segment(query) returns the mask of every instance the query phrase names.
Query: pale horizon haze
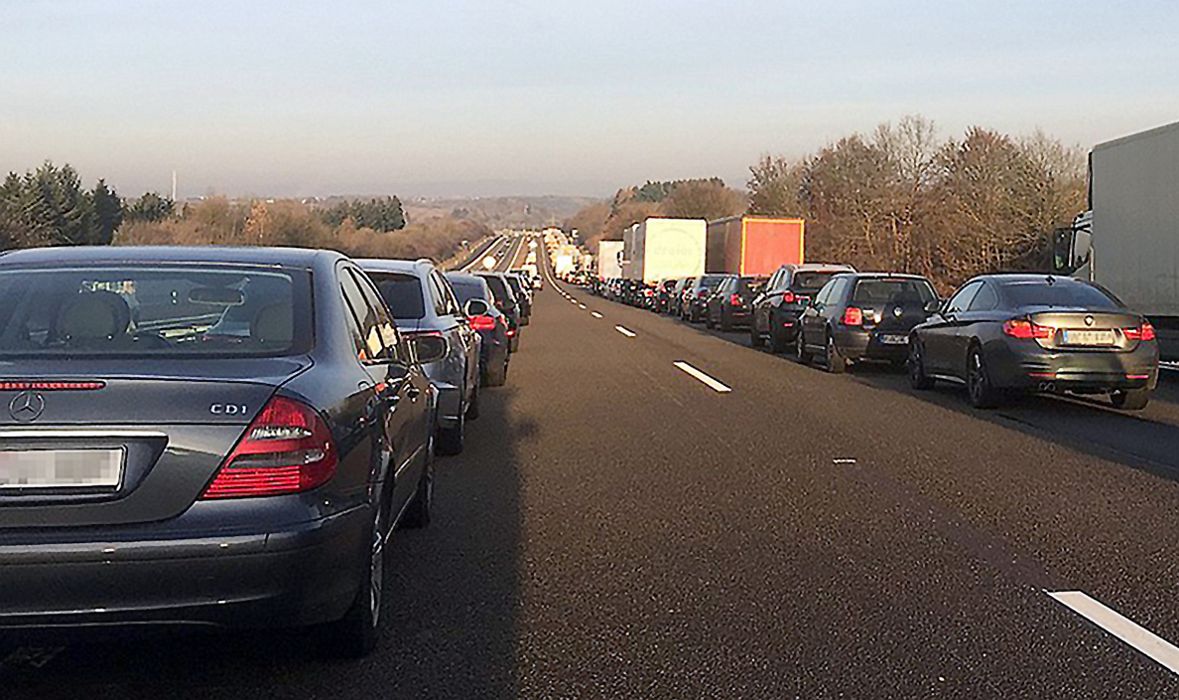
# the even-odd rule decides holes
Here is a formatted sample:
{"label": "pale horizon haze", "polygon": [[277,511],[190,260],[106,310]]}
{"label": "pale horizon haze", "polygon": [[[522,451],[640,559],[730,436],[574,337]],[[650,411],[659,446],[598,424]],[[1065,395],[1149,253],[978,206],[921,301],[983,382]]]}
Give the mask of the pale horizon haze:
{"label": "pale horizon haze", "polygon": [[413,196],[609,195],[622,186],[658,179],[718,176],[741,188],[751,164],[766,152],[795,158],[837,139],[913,113],[932,119],[945,137],[976,124],[1019,135],[1039,130],[1081,147],[1179,120],[1179,3],[1169,2],[782,2],[458,1],[400,2],[0,0],[0,170],[24,172],[47,160],[75,166],[88,184],[103,177],[125,196],[170,189],[171,171],[178,171],[182,198],[211,192],[275,197],[381,193]]}

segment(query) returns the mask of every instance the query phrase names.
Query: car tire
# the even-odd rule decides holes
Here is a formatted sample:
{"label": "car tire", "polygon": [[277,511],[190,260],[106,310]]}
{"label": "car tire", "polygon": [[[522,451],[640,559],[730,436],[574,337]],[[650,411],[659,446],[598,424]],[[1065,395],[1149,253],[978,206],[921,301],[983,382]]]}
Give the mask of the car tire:
{"label": "car tire", "polygon": [[497,387],[502,386],[506,383],[508,370],[508,357],[506,352],[505,354],[504,361],[495,365],[487,370],[483,383],[487,386],[492,387]]}
{"label": "car tire", "polygon": [[771,316],[770,327],[770,348],[772,352],[780,354],[786,352],[788,348],[788,343],[784,331],[775,323]]}
{"label": "car tire", "polygon": [[436,447],[439,454],[450,456],[461,454],[465,443],[465,413],[460,411],[456,425],[448,428],[437,427]]}
{"label": "car tire", "polygon": [[732,325],[731,320],[727,318],[722,310],[719,314],[719,329],[723,332],[728,332],[732,330]]}
{"label": "car tire", "polygon": [[400,527],[411,529],[419,529],[428,526],[431,521],[434,492],[434,449],[432,445],[427,448],[427,463],[420,478],[412,500],[406,509],[399,524]]}
{"label": "car tire", "polygon": [[480,414],[480,383],[476,383],[470,400],[466,409],[466,418],[469,420],[475,420],[479,418]]}
{"label": "car tire", "polygon": [[827,337],[825,358],[826,360],[826,370],[832,374],[842,374],[846,372],[848,365],[847,361],[840,353],[832,335],[829,333]]}
{"label": "car tire", "polygon": [[797,363],[804,365],[809,365],[811,358],[806,346],[806,340],[800,328],[796,335],[794,347],[794,358]]}
{"label": "car tire", "polygon": [[968,402],[974,407],[980,409],[990,409],[998,406],[1001,398],[1000,394],[993,386],[986,368],[984,355],[978,346],[974,345],[968,353],[966,373],[966,390]]}
{"label": "car tire", "polygon": [[1139,389],[1121,390],[1111,393],[1110,398],[1114,407],[1123,410],[1137,411],[1145,409],[1150,400],[1150,393],[1148,389],[1144,388]]}
{"label": "car tire", "polygon": [[929,390],[935,387],[935,380],[926,374],[923,355],[924,351],[915,335],[910,341],[909,357],[907,363],[910,385],[912,389],[920,391]]}
{"label": "car tire", "polygon": [[714,325],[713,320],[710,309],[705,311],[705,318],[704,320],[706,328],[713,329]]}
{"label": "car tire", "polygon": [[762,334],[756,329],[756,324],[751,322],[750,329],[750,344],[754,349],[761,348],[765,345],[765,340]]}
{"label": "car tire", "polygon": [[379,636],[385,577],[385,541],[383,524],[388,515],[388,507],[380,505],[369,532],[370,546],[360,585],[355,599],[344,617],[330,626],[330,643],[329,651],[332,655],[350,659],[360,659],[366,657],[376,648]]}

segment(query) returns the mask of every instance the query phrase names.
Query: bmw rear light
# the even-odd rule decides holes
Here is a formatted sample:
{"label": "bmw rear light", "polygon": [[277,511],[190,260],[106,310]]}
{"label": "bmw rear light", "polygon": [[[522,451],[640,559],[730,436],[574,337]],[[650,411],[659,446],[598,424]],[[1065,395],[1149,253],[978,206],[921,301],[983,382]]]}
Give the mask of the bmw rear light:
{"label": "bmw rear light", "polygon": [[793,304],[797,302],[798,298],[793,291],[785,291],[782,296],[782,302],[788,304]]}
{"label": "bmw rear light", "polygon": [[470,318],[470,328],[477,331],[491,331],[495,329],[497,323],[495,317],[488,315],[478,315]]}
{"label": "bmw rear light", "polygon": [[842,324],[849,326],[862,326],[864,318],[862,310],[858,307],[848,306],[845,311],[842,318]]}
{"label": "bmw rear light", "polygon": [[1052,337],[1055,331],[1052,327],[1042,326],[1025,319],[1013,319],[1006,321],[1003,325],[1003,330],[1004,334],[1010,337],[1018,339],[1048,339]]}
{"label": "bmw rear light", "polygon": [[324,485],[335,473],[339,461],[329,428],[319,414],[310,406],[290,398],[274,396],[254,419],[203,494],[202,499],[217,499],[282,495],[306,491]]}
{"label": "bmw rear light", "polygon": [[729,299],[730,306],[739,306],[743,303],[740,295],[736,293],[732,293]]}
{"label": "bmw rear light", "polygon": [[1129,328],[1123,329],[1123,333],[1127,339],[1138,341],[1151,341],[1156,340],[1156,332],[1152,325],[1148,322],[1144,322],[1141,327],[1135,328]]}

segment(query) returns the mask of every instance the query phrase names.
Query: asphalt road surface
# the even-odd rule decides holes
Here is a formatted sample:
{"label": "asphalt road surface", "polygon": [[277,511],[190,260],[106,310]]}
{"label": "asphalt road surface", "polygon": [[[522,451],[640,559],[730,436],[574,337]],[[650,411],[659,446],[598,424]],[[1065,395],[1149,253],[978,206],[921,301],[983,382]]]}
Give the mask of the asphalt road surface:
{"label": "asphalt road surface", "polygon": [[[0,647],[0,697],[450,698],[689,697],[842,698],[1179,698],[1173,642],[1179,641],[1175,562],[1179,560],[1179,391],[1169,384],[1140,416],[1118,413],[1095,402],[1033,398],[994,412],[973,411],[952,388],[915,395],[900,374],[874,369],[836,377],[748,347],[742,334],[719,335],[550,283],[538,297],[506,387],[483,393],[483,416],[470,426],[465,454],[439,461],[436,519],[427,530],[401,532],[393,539],[386,638],[374,656],[360,663],[325,660],[307,632],[74,641],[60,645]],[[525,249],[517,239],[504,252],[518,258]]]}

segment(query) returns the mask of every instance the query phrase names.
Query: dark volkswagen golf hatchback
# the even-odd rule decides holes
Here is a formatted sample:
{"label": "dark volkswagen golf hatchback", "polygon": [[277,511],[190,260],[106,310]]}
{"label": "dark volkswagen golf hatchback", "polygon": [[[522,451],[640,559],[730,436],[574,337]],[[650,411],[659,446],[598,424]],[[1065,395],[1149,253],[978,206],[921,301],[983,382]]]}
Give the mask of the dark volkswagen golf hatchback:
{"label": "dark volkswagen golf hatchback", "polygon": [[432,494],[432,427],[435,395],[371,282],[351,261],[336,253],[311,250],[117,247],[33,250],[0,255],[0,561],[0,627],[167,625],[228,626],[325,625],[334,649],[358,656],[374,647],[380,617],[385,543],[395,525],[427,524]]}

